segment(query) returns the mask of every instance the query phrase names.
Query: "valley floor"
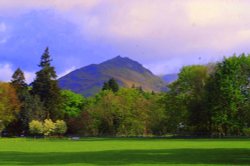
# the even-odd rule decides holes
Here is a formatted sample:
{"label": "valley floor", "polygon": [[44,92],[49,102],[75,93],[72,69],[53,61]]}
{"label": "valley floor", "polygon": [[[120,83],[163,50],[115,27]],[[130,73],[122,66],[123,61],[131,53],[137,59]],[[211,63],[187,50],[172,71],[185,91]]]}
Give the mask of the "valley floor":
{"label": "valley floor", "polygon": [[108,165],[174,165],[250,165],[250,139],[173,139],[139,138],[86,138],[78,140],[58,139],[36,139],[14,138],[2,138],[0,141],[0,165]]}

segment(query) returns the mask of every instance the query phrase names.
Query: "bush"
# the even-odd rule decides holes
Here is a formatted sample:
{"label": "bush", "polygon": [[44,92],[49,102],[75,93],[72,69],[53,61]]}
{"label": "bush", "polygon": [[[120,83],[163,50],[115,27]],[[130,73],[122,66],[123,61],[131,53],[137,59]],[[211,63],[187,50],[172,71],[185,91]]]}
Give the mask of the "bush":
{"label": "bush", "polygon": [[45,119],[43,127],[44,129],[44,134],[45,136],[49,136],[55,133],[55,123],[50,119]]}
{"label": "bush", "polygon": [[249,136],[250,136],[250,128],[244,128],[243,131],[244,135]]}
{"label": "bush", "polygon": [[43,126],[42,122],[36,120],[32,120],[29,124],[29,129],[31,134],[38,135],[44,134],[43,133]]}
{"label": "bush", "polygon": [[43,121],[45,122],[43,123],[39,121],[35,120],[34,120],[31,122],[29,124],[30,133],[33,134],[41,135],[42,133],[45,136],[58,135],[62,135],[67,132],[67,127],[66,123],[62,120],[57,120],[55,124],[51,119],[47,119]]}
{"label": "bush", "polygon": [[55,124],[55,134],[61,135],[65,134],[67,130],[67,126],[65,122],[66,121],[61,120],[57,120]]}

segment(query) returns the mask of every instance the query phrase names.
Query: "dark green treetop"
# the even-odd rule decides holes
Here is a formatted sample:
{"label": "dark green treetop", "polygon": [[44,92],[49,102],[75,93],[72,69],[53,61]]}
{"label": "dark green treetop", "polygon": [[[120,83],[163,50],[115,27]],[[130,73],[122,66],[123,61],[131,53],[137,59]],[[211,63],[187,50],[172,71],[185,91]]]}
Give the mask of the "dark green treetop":
{"label": "dark green treetop", "polygon": [[47,47],[41,57],[41,60],[39,66],[40,68],[41,66],[41,70],[36,73],[36,77],[33,83],[32,82],[33,90],[32,88],[33,94],[34,94],[39,96],[42,103],[43,102],[44,103],[44,107],[46,114],[47,118],[56,119],[62,117],[62,112],[60,108],[61,97],[60,96],[60,89],[56,80],[57,76],[55,70],[55,69],[51,64],[52,59],[50,57],[49,50]]}
{"label": "dark green treetop", "polygon": [[12,76],[11,84],[15,89],[17,92],[17,93],[21,93],[19,92],[25,89],[27,89],[27,85],[25,81],[25,77],[23,72],[19,67],[14,73]]}
{"label": "dark green treetop", "polygon": [[106,83],[105,81],[102,89],[103,90],[110,90],[114,92],[118,92],[119,90],[119,86],[117,82],[114,78],[109,79]]}

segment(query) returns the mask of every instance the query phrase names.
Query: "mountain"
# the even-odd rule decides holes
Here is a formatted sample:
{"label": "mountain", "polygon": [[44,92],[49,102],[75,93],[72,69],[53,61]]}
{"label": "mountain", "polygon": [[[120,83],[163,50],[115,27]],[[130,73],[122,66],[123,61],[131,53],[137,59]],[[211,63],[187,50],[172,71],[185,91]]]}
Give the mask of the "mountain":
{"label": "mountain", "polygon": [[100,91],[102,87],[104,82],[109,80],[110,78],[114,78],[120,86],[125,87],[132,87],[133,85],[137,87],[141,86],[145,91],[153,91],[157,92],[162,91],[166,89],[166,83],[159,77],[153,74],[152,72],[145,68],[139,63],[135,61],[128,58],[124,57],[117,56],[117,57],[99,64],[93,64],[76,70],[64,76],[59,79],[59,84],[62,89],[68,89],[85,96],[90,96]]}
{"label": "mountain", "polygon": [[166,74],[168,75],[164,75],[160,77],[168,84],[173,82],[177,80],[178,78],[178,74]]}

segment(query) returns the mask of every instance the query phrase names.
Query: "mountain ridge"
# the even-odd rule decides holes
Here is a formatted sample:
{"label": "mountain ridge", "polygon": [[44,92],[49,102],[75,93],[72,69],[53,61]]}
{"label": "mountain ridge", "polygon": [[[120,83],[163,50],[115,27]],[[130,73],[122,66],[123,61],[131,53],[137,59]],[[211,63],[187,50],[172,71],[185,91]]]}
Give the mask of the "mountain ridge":
{"label": "mountain ridge", "polygon": [[169,84],[177,80],[178,78],[178,74],[176,73],[172,74],[168,74],[160,76],[167,84]]}
{"label": "mountain ridge", "polygon": [[153,74],[150,70],[146,69],[143,65],[138,62],[126,57],[118,56],[114,58],[103,62],[99,64],[93,64],[77,69],[62,77],[58,79],[59,85],[62,89],[68,89],[85,96],[91,96],[100,91],[102,87],[104,82],[111,78],[116,79],[119,85],[123,87],[141,86],[145,91],[153,91],[158,92],[166,90],[166,85],[163,80],[159,77]]}

